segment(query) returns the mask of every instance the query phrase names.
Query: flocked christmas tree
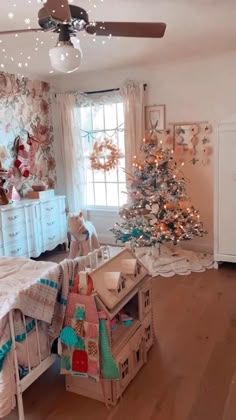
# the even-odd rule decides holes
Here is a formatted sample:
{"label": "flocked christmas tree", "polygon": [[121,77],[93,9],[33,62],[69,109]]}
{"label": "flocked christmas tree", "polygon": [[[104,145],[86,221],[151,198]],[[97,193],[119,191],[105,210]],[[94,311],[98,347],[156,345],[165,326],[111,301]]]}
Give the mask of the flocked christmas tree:
{"label": "flocked christmas tree", "polygon": [[183,164],[179,165],[174,161],[173,150],[164,150],[149,138],[144,140],[142,149],[143,159],[138,159],[134,157],[133,164],[134,170],[133,174],[128,175],[130,181],[130,185],[128,191],[128,203],[121,207],[119,213],[124,222],[114,224],[112,230],[117,240],[124,243],[130,241],[132,248],[150,246],[170,241],[175,244],[182,240],[187,240],[191,239],[195,236],[202,236],[205,232],[202,225],[198,211],[192,206],[186,192],[186,181],[183,174],[182,169]]}

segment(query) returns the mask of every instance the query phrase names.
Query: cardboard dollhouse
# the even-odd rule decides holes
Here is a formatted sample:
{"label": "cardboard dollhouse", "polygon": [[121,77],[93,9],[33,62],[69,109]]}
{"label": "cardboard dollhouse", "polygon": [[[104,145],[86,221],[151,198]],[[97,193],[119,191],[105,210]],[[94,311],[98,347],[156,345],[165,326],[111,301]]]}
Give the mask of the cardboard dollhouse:
{"label": "cardboard dollhouse", "polygon": [[105,312],[105,324],[110,346],[110,350],[119,370],[119,380],[107,380],[102,379],[98,382],[95,382],[90,379],[67,375],[66,378],[66,390],[104,402],[115,405],[128,385],[135,377],[141,368],[147,361],[148,352],[153,343],[154,335],[152,317],[152,298],[151,279],[145,266],[139,261],[131,250],[127,249],[123,249],[117,255],[106,261],[101,265],[90,272],[96,292],[96,298],[98,310]]}

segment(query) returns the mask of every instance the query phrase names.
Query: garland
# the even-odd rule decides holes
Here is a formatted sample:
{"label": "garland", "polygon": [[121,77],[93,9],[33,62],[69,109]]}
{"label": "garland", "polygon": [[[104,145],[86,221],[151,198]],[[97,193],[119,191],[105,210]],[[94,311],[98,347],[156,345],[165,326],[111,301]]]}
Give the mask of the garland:
{"label": "garland", "polygon": [[96,170],[100,170],[109,171],[113,169],[117,166],[118,162],[119,159],[123,157],[123,155],[121,152],[113,142],[109,139],[104,139],[103,141],[95,142],[93,146],[93,150],[90,156],[91,169]]}

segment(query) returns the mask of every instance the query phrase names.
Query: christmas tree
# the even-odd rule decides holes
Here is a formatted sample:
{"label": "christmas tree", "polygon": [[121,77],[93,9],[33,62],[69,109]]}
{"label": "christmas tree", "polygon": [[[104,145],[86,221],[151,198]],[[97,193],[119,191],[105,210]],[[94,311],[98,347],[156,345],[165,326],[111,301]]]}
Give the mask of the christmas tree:
{"label": "christmas tree", "polygon": [[123,243],[130,242],[133,248],[149,246],[169,242],[176,244],[181,240],[187,240],[191,239],[195,236],[203,236],[205,232],[202,225],[198,211],[192,206],[186,192],[187,183],[182,171],[183,162],[180,166],[175,162],[173,150],[163,150],[162,145],[158,146],[152,139],[144,139],[142,150],[143,159],[139,159],[135,157],[133,161],[134,173],[128,175],[130,182],[128,190],[128,203],[121,207],[119,213],[124,222],[115,224],[111,230],[114,234],[117,240]]}

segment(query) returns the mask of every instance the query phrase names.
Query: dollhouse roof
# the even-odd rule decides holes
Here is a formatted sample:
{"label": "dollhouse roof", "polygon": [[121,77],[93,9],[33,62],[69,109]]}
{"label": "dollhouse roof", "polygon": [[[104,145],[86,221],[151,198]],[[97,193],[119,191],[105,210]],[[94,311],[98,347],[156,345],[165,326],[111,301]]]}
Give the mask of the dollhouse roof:
{"label": "dollhouse roof", "polygon": [[[122,249],[119,253],[105,262],[94,270],[92,270],[90,274],[93,280],[93,284],[100,299],[108,309],[113,310],[119,303],[128,298],[128,296],[134,292],[140,282],[148,275],[148,271],[131,250],[127,249]],[[111,286],[108,285],[109,277],[111,282],[115,285],[113,291]],[[123,284],[119,291],[117,290],[124,279]],[[133,274],[124,273],[126,271],[132,272]]]}

